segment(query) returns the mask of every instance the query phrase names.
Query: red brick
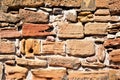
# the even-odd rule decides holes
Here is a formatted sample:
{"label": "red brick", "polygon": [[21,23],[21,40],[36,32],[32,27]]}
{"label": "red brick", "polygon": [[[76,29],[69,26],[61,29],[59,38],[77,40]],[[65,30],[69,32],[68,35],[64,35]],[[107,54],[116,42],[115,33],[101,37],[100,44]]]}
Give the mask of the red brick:
{"label": "red brick", "polygon": [[24,22],[35,23],[47,23],[48,21],[48,19],[49,15],[45,13],[41,12],[36,12],[22,9],[20,9],[19,12],[20,17],[21,17]]}
{"label": "red brick", "polygon": [[83,25],[80,23],[75,23],[77,24],[73,23],[69,23],[71,24],[65,23],[58,23],[58,28],[59,26],[58,33],[58,37],[63,38],[83,38],[84,37],[83,30]]}
{"label": "red brick", "polygon": [[95,50],[94,43],[93,41],[83,40],[68,40],[67,43],[67,53],[70,55],[76,56],[87,57],[95,54]]}
{"label": "red brick", "polygon": [[15,53],[15,44],[12,42],[7,42],[1,41],[0,44],[0,53],[5,53],[3,54],[8,53]]}
{"label": "red brick", "polygon": [[117,39],[109,39],[104,42],[104,46],[106,47],[110,47],[119,46],[120,44],[120,38],[115,38]]}
{"label": "red brick", "polygon": [[18,58],[17,57],[16,62],[18,65],[32,68],[41,67],[46,67],[47,65],[47,61],[43,60],[32,60],[28,59]]}
{"label": "red brick", "polygon": [[107,30],[108,24],[106,23],[87,23],[85,26],[85,34],[88,35],[106,35],[107,34]]}
{"label": "red brick", "polygon": [[116,49],[116,50],[111,51],[109,54],[110,61],[120,63],[120,49]]}
{"label": "red brick", "polygon": [[[35,24],[29,23],[25,23],[24,25],[23,23],[22,31],[22,35],[25,37],[43,37],[48,35],[52,35],[55,33],[51,31],[51,29],[52,27],[47,24]],[[49,32],[49,30],[50,30],[50,31]]]}
{"label": "red brick", "polygon": [[18,66],[11,66],[5,65],[5,74],[6,72],[5,78],[8,80],[14,80],[14,79],[18,80],[22,80],[26,79],[27,74],[28,70],[29,69]]}
{"label": "red brick", "polygon": [[62,68],[64,69],[52,69],[48,68],[46,69],[33,69],[32,71],[33,77],[32,75],[32,80],[45,80],[49,79],[54,80],[60,80],[64,79],[64,78],[66,75],[66,69]]}
{"label": "red brick", "polygon": [[12,28],[11,29],[3,28],[4,29],[0,29],[0,37],[3,38],[18,38],[22,35],[19,34],[21,33],[16,30]]}
{"label": "red brick", "polygon": [[43,46],[42,50],[42,54],[56,54],[65,55],[65,43],[63,42],[56,42],[44,41],[42,45]]}
{"label": "red brick", "polygon": [[55,56],[50,56],[52,57],[48,57],[48,62],[50,66],[53,66],[64,67],[72,69],[78,69],[79,68],[81,63],[79,59],[77,58],[69,57]]}

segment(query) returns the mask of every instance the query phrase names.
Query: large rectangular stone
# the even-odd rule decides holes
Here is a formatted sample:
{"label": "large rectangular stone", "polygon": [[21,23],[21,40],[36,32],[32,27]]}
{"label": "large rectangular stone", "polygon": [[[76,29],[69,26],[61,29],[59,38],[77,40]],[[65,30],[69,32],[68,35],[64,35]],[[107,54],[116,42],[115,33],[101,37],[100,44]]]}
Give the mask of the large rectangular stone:
{"label": "large rectangular stone", "polygon": [[4,28],[2,29],[0,29],[0,37],[3,38],[19,38],[21,36],[20,32],[16,30],[13,28],[8,28],[10,29]]}
{"label": "large rectangular stone", "polygon": [[5,53],[3,54],[8,53],[15,53],[15,44],[12,42],[7,42],[1,41],[0,44],[0,53]]}
{"label": "large rectangular stone", "polygon": [[88,23],[86,24],[85,25],[85,34],[88,35],[106,35],[107,34],[107,30],[108,24],[106,23]]}
{"label": "large rectangular stone", "polygon": [[58,37],[61,38],[83,38],[84,37],[83,30],[83,25],[80,23],[69,23],[71,24],[67,23],[58,23],[58,28],[59,26],[58,31]]}
{"label": "large rectangular stone", "polygon": [[53,27],[47,24],[35,24],[29,23],[25,23],[24,25],[23,23],[22,31],[22,35],[25,37],[44,37],[50,35],[54,35],[53,28]]}
{"label": "large rectangular stone", "polygon": [[99,8],[108,8],[109,1],[108,3],[109,0],[96,0],[96,7]]}
{"label": "large rectangular stone", "polygon": [[83,40],[68,40],[67,43],[67,53],[70,55],[76,56],[87,57],[95,54],[95,50],[94,43],[93,41]]}
{"label": "large rectangular stone", "polygon": [[36,12],[22,9],[19,10],[20,19],[21,17],[24,22],[35,23],[47,23],[48,22],[49,14],[46,13],[41,11],[42,12]]}

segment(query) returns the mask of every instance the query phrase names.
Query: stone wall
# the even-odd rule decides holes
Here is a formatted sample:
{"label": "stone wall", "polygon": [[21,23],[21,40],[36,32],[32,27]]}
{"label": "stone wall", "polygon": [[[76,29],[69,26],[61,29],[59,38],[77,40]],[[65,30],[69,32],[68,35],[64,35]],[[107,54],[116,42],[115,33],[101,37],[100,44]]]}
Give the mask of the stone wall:
{"label": "stone wall", "polygon": [[0,79],[3,80],[120,80],[120,7],[120,0],[0,0]]}

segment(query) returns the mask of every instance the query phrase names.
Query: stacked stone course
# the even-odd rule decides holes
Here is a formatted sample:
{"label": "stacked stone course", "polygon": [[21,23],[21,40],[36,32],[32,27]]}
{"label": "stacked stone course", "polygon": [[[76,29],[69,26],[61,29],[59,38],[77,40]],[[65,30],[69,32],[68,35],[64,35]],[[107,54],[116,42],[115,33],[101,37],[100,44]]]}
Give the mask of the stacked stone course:
{"label": "stacked stone course", "polygon": [[120,1],[118,0],[0,0],[0,80],[120,80],[120,14],[120,7],[119,9]]}

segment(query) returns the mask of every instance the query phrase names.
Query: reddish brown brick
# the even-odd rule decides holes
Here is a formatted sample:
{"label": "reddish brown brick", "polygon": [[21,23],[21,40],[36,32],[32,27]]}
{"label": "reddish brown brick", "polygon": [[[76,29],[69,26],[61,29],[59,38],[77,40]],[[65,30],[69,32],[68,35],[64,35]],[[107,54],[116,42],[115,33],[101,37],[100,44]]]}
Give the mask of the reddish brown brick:
{"label": "reddish brown brick", "polygon": [[94,43],[93,41],[83,40],[68,40],[67,43],[67,53],[70,55],[76,56],[87,57],[95,54],[95,50]]}
{"label": "reddish brown brick", "polygon": [[0,53],[5,53],[3,54],[8,53],[15,53],[15,44],[12,42],[7,42],[1,41],[0,44]]}
{"label": "reddish brown brick", "polygon": [[109,54],[110,61],[115,62],[116,62],[120,63],[120,49],[116,49],[116,50],[111,51]]}
{"label": "reddish brown brick", "polygon": [[26,79],[27,74],[28,70],[29,69],[18,66],[11,66],[5,65],[5,75],[6,73],[5,78],[8,80],[15,80],[13,79],[21,80],[19,79],[23,80]]}
{"label": "reddish brown brick", "polygon": [[81,63],[79,59],[77,58],[69,57],[55,56],[50,56],[52,57],[48,57],[48,62],[50,66],[53,66],[64,67],[72,69],[78,69],[79,68]]}
{"label": "reddish brown brick", "polygon": [[21,17],[24,22],[35,23],[47,23],[48,21],[48,15],[50,15],[42,12],[35,12],[27,10],[21,9],[19,11],[20,18]]}
{"label": "reddish brown brick", "polygon": [[0,29],[0,37],[3,38],[18,38],[22,35],[19,34],[21,33],[16,30],[12,28],[8,29],[6,28],[2,28],[4,29]]}
{"label": "reddish brown brick", "polygon": [[67,24],[69,23],[58,23],[58,28],[59,26],[58,33],[58,37],[63,38],[83,38],[84,37],[83,30],[83,25],[80,23],[72,24],[74,23]]}
{"label": "reddish brown brick", "polygon": [[[32,72],[33,75],[32,80],[45,80],[49,79],[56,80],[60,80],[64,79],[64,78],[66,75],[66,69],[62,68],[63,69],[52,69],[49,68],[45,69],[33,69]],[[57,75],[56,76],[56,74],[57,74]]]}
{"label": "reddish brown brick", "polygon": [[65,43],[63,42],[56,42],[44,41],[42,46],[43,46],[42,50],[42,54],[56,54],[65,55]]}
{"label": "reddish brown brick", "polygon": [[41,37],[49,35],[53,35],[54,33],[54,31],[53,33],[51,29],[52,27],[47,24],[35,24],[29,23],[25,23],[24,25],[23,23],[22,31],[22,35],[25,37]]}
{"label": "reddish brown brick", "polygon": [[109,39],[104,42],[104,46],[106,47],[110,47],[119,46],[120,44],[120,38],[115,38],[117,39]]}
{"label": "reddish brown brick", "polygon": [[85,34],[88,35],[106,35],[107,34],[107,30],[108,24],[106,23],[87,23],[85,26]]}

